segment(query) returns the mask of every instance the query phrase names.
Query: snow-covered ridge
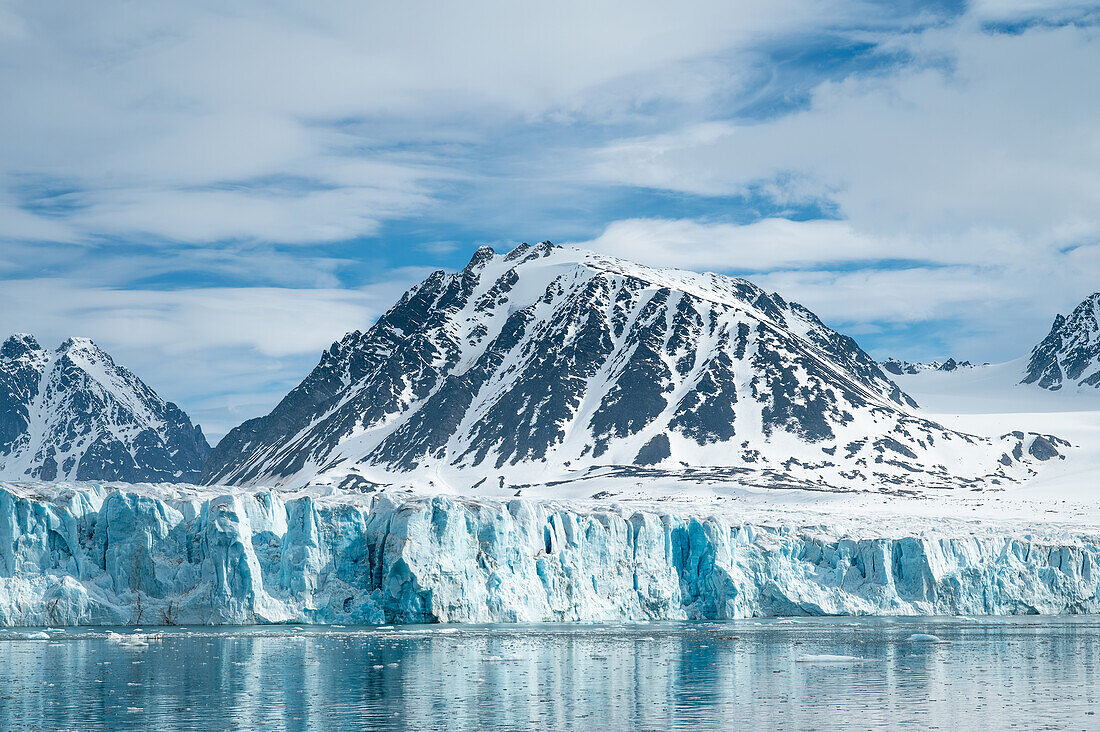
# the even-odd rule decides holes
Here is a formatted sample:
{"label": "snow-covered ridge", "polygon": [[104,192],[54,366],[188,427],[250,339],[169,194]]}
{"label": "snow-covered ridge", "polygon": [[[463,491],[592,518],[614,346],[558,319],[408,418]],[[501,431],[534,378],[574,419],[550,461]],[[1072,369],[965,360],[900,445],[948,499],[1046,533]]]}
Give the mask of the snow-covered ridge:
{"label": "snow-covered ridge", "polygon": [[205,482],[296,487],[321,480],[360,485],[402,485],[410,482],[463,492],[485,483],[518,485],[566,480],[613,464],[673,473],[700,466],[727,470],[730,478],[761,485],[870,489],[1010,483],[1032,476],[1045,462],[1033,445],[1041,436],[1007,428],[995,437],[979,437],[950,430],[920,416],[915,404],[853,340],[828,328],[809,310],[738,278],[649,267],[545,242],[500,255],[485,247],[459,273],[436,272],[411,290],[369,330],[349,334],[324,353],[316,369],[268,415],[236,427],[216,448],[204,472]]}
{"label": "snow-covered ridge", "polygon": [[53,352],[41,347],[31,335],[17,334],[0,345],[0,476],[11,478],[141,480],[196,479],[210,450],[202,433],[176,405],[164,401],[131,372],[119,364],[87,338],[69,338]]}
{"label": "snow-covered ridge", "polygon": [[[927,363],[917,362],[910,362],[897,359],[889,358],[881,362],[882,369],[890,374],[897,376],[908,375],[914,375],[927,371],[952,372],[958,370],[978,368],[980,366],[967,361],[957,361],[952,358],[942,361],[932,361]],[[981,366],[991,365],[986,363]]]}
{"label": "snow-covered ridge", "polygon": [[935,529],[872,529],[848,537],[822,526],[748,524],[733,509],[717,513],[701,507],[667,510],[520,500],[498,501],[372,494],[295,495],[263,490],[225,493],[188,486],[22,485],[0,485],[0,625],[323,623],[580,621],[839,614],[994,614],[1098,612],[1100,541],[1094,536],[1070,533],[1050,542],[1014,532],[961,532],[946,523]]}
{"label": "snow-covered ridge", "polygon": [[1046,389],[1057,390],[1068,384],[1083,387],[1095,388],[1100,387],[1100,293],[1094,293],[1078,305],[1068,317],[1057,315],[1049,333],[1032,351],[1021,383],[1034,384]]}

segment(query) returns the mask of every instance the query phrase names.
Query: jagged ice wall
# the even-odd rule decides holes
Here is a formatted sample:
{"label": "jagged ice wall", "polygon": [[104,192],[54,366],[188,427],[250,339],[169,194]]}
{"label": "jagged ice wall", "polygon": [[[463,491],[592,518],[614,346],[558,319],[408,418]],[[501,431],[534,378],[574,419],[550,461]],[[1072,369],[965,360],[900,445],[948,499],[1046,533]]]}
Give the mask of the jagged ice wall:
{"label": "jagged ice wall", "polygon": [[601,510],[519,499],[505,503],[390,495],[287,499],[277,492],[243,492],[214,497],[159,497],[126,489],[90,485],[48,493],[0,487],[0,625],[314,623],[592,621],[627,619],[714,619],[779,615],[866,614],[1003,614],[1098,612],[1100,546],[1092,540],[1068,537],[1064,545],[1035,543],[1020,537],[930,535],[859,539],[836,538],[822,532],[744,525],[724,519],[609,508]]}

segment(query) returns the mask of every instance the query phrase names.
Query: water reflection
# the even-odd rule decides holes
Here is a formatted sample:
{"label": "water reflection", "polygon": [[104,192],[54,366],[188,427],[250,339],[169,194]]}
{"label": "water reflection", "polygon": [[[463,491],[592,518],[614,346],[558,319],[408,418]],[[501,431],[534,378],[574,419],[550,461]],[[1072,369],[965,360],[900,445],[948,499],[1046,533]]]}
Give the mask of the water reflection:
{"label": "water reflection", "polygon": [[[836,619],[741,621],[737,623],[376,629],[330,628],[172,629],[143,649],[107,641],[105,629],[49,631],[50,640],[22,640],[25,630],[0,632],[0,729],[165,729],[264,730],[363,729],[423,730],[707,729],[720,728],[818,730],[850,725],[862,729],[997,729],[1053,727],[1098,730],[1100,621],[1091,617],[1022,620]],[[912,633],[932,633],[948,643],[911,643]],[[844,662],[813,661],[823,655],[856,657]]]}

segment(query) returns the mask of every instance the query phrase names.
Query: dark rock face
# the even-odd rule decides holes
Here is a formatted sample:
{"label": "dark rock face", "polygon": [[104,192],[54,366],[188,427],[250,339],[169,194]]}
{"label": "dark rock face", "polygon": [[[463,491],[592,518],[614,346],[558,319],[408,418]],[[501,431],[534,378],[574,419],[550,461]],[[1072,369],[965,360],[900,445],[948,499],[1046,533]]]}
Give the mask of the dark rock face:
{"label": "dark rock face", "polygon": [[671,456],[671,448],[667,435],[660,434],[655,436],[640,449],[634,461],[638,465],[654,465],[659,463]]}
{"label": "dark rock face", "polygon": [[[802,470],[806,480],[872,480],[878,471],[947,473],[928,453],[934,445],[955,440],[991,450],[978,439],[949,432],[908,412],[915,404],[852,339],[828,328],[810,311],[741,279],[651,268],[545,243],[521,246],[502,256],[485,247],[457,274],[432,273],[366,331],[350,333],[324,353],[316,369],[267,416],[249,421],[230,432],[214,450],[203,474],[204,482],[240,484],[303,484],[318,475],[364,471],[378,480],[401,480],[401,474],[466,470],[472,482],[515,483],[604,466],[713,465]],[[987,463],[995,470],[1001,447]],[[893,457],[883,459],[884,443]]]}
{"label": "dark rock face", "polygon": [[29,408],[38,393],[42,372],[48,360],[48,355],[31,336],[22,334],[11,337],[0,346],[0,411],[0,454],[7,454],[27,431],[30,419]]}
{"label": "dark rock face", "polygon": [[30,335],[15,335],[0,345],[0,475],[7,479],[31,478],[45,480],[117,480],[135,482],[196,481],[210,449],[200,429],[174,404],[162,400],[139,379],[87,339],[70,339],[53,352],[43,349]]}
{"label": "dark rock face", "polygon": [[1068,384],[1072,385],[1095,387],[1100,386],[1100,293],[1094,293],[1076,307],[1068,317],[1056,316],[1049,333],[1032,351],[1022,383],[1035,384],[1046,389],[1057,390]]}
{"label": "dark rock face", "polygon": [[1055,458],[1064,459],[1064,455],[1059,452],[1058,446],[1067,447],[1067,443],[1047,435],[1040,435],[1035,437],[1028,449],[1028,453],[1040,461],[1046,461]]}

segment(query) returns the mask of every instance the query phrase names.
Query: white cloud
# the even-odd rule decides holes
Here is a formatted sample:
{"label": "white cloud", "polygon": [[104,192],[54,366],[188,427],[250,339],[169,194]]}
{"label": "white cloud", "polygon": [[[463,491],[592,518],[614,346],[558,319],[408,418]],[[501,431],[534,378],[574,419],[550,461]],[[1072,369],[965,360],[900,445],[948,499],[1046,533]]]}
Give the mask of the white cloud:
{"label": "white cloud", "polygon": [[[655,263],[739,270],[823,270],[777,272],[753,278],[811,306],[835,322],[957,320],[961,326],[942,338],[981,346],[999,357],[1019,354],[1045,333],[1052,316],[1100,287],[1100,130],[1100,75],[1100,28],[1038,25],[1017,33],[996,34],[980,30],[992,11],[982,6],[953,25],[888,40],[918,61],[906,68],[820,84],[805,110],[752,125],[723,121],[687,125],[674,132],[623,140],[600,149],[591,160],[590,174],[599,181],[709,195],[735,195],[762,184],[787,203],[827,201],[835,205],[842,222],[785,222],[778,232],[766,221],[747,226],[635,220],[613,223],[588,245],[623,254],[633,251]],[[929,266],[892,272],[872,262],[880,257],[921,262]],[[861,271],[832,271],[854,259],[867,259]],[[1022,5],[1004,15],[1031,12]]]}
{"label": "white cloud", "polygon": [[229,239],[253,239],[283,243],[305,243],[339,240],[376,233],[382,219],[403,214],[426,198],[420,194],[376,188],[344,188],[296,193],[285,193],[251,190],[204,190],[200,191],[135,189],[91,195],[94,205],[69,217],[71,222],[87,231],[108,231],[127,236],[151,235],[183,242],[201,243]]}
{"label": "white cloud", "polygon": [[897,243],[870,239],[855,233],[847,222],[825,220],[795,221],[779,218],[768,218],[744,225],[704,223],[686,219],[629,219],[612,222],[599,237],[577,245],[655,266],[747,272],[848,260],[884,259],[897,256]]}
{"label": "white cloud", "polygon": [[[433,187],[470,174],[447,148],[414,158],[403,152],[409,143],[491,142],[503,127],[538,120],[602,122],[636,116],[641,106],[658,101],[697,103],[737,83],[737,74],[714,61],[775,37],[851,22],[872,23],[882,12],[861,3],[799,0],[735,3],[699,0],[673,5],[658,1],[536,4],[492,0],[464,4],[327,2],[136,4],[117,0],[97,4],[13,2],[0,15],[0,99],[0,168],[10,176],[0,186],[16,189],[30,177],[74,187],[83,210],[61,218],[71,227],[50,229],[36,216],[0,233],[8,237],[145,235],[185,241],[227,238],[317,242],[375,233],[379,221],[428,206]],[[271,186],[272,178],[298,177],[300,185]]]}
{"label": "white cloud", "polygon": [[922,246],[936,252],[955,250],[956,241],[937,249],[932,236],[989,231],[982,246],[989,250],[1008,231],[1005,256],[1036,236],[1053,237],[1067,221],[1094,231],[1100,218],[1100,140],[1095,121],[1100,112],[1100,78],[1083,70],[1100,68],[1100,48],[1094,28],[1036,28],[1018,35],[992,35],[955,27],[923,33],[908,42],[909,50],[926,58],[951,58],[952,69],[917,66],[893,74],[858,77],[818,86],[808,109],[760,124],[708,123],[653,137],[626,140],[600,151],[592,172],[601,180],[705,194],[737,193],[758,182],[785,181],[780,190],[797,199],[814,197],[833,199],[856,230],[875,234],[907,231],[930,236]]}

